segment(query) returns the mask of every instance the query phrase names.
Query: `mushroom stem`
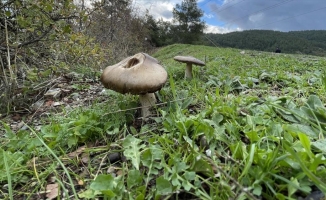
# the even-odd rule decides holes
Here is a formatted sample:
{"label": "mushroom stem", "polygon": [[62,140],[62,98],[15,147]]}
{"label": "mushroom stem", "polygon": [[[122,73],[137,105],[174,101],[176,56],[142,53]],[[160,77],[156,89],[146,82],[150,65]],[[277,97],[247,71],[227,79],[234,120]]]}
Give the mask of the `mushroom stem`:
{"label": "mushroom stem", "polygon": [[154,104],[155,106],[156,101],[155,94],[153,93],[147,93],[145,94],[139,95],[140,102],[142,107],[141,113],[142,117],[147,117],[151,115],[150,107],[151,108]]}
{"label": "mushroom stem", "polygon": [[185,73],[185,78],[193,79],[192,78],[192,63],[187,63]]}

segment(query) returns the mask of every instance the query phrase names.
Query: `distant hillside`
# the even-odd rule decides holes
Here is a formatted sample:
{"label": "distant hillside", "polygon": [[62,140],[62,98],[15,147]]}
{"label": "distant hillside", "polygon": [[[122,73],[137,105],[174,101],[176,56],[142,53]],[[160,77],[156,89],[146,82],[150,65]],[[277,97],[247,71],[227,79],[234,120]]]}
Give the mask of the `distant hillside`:
{"label": "distant hillside", "polygon": [[203,38],[205,45],[214,46],[213,41],[217,46],[256,50],[274,52],[277,47],[281,49],[283,53],[297,53],[314,55],[321,56],[326,56],[326,30],[320,30],[298,31],[285,32],[265,30],[246,30],[248,31],[237,32],[233,32],[225,34],[205,34]]}

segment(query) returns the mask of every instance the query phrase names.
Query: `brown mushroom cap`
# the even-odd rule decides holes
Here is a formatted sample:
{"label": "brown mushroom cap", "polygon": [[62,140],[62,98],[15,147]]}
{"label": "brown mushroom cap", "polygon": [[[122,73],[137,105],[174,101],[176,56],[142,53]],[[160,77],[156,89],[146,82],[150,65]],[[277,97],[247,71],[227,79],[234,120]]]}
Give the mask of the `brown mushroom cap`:
{"label": "brown mushroom cap", "polygon": [[145,53],[138,53],[133,56],[129,57],[114,65],[106,67],[103,72],[101,76],[101,81],[106,88],[111,89],[120,93],[125,94],[125,93],[138,94],[152,93],[161,89],[166,81],[167,79],[167,73],[163,66],[158,63],[158,60],[152,57]]}
{"label": "brown mushroom cap", "polygon": [[174,60],[185,63],[189,63],[201,66],[205,66],[205,63],[202,61],[191,56],[176,56],[175,55]]}

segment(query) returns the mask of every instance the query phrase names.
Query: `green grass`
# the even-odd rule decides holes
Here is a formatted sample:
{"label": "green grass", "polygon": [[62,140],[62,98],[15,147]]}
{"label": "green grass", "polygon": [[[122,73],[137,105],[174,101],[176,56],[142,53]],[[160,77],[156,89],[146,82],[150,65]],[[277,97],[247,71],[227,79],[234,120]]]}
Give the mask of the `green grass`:
{"label": "green grass", "polygon": [[[326,88],[325,73],[326,59],[322,57],[280,54],[252,51],[240,54],[241,50],[213,47],[175,44],[161,49],[153,55],[168,71],[169,79],[157,96],[160,102],[155,109],[156,116],[146,121],[138,120],[138,96],[122,95],[107,90],[105,102],[96,102],[90,107],[71,110],[46,120],[40,131],[30,130],[22,130],[15,133],[4,122],[0,151],[4,159],[0,160],[0,199],[15,199],[19,198],[34,199],[40,192],[45,191],[46,185],[54,182],[73,199],[75,191],[80,198],[91,199],[99,197],[106,199],[281,199],[294,199],[305,196],[318,189],[326,193],[325,145],[326,119],[325,96]],[[185,64],[174,61],[173,57],[178,55],[193,56],[207,63],[205,67],[193,66],[194,79],[184,80]],[[110,163],[108,157],[117,152],[123,155],[123,159],[115,163]],[[54,181],[48,181],[54,177]]]}

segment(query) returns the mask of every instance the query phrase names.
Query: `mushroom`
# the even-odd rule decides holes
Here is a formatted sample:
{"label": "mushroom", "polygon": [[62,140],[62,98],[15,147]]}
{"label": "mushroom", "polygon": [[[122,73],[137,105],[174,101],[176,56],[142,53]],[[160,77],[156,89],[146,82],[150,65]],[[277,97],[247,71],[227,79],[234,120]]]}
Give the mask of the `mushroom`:
{"label": "mushroom", "polygon": [[193,64],[201,66],[205,66],[205,63],[202,61],[195,58],[191,56],[176,56],[175,55],[174,60],[188,64],[186,66],[185,74],[185,78],[190,78],[191,80],[192,76],[192,64]]}
{"label": "mushroom", "polygon": [[151,113],[149,108],[156,103],[156,99],[154,93],[162,88],[165,83],[167,79],[167,73],[164,67],[159,64],[158,60],[152,57],[145,53],[138,53],[133,56],[129,57],[114,65],[106,67],[103,72],[100,79],[103,85],[107,88],[113,90],[122,94],[129,93],[134,95],[138,94],[142,108],[142,117],[148,117]]}

